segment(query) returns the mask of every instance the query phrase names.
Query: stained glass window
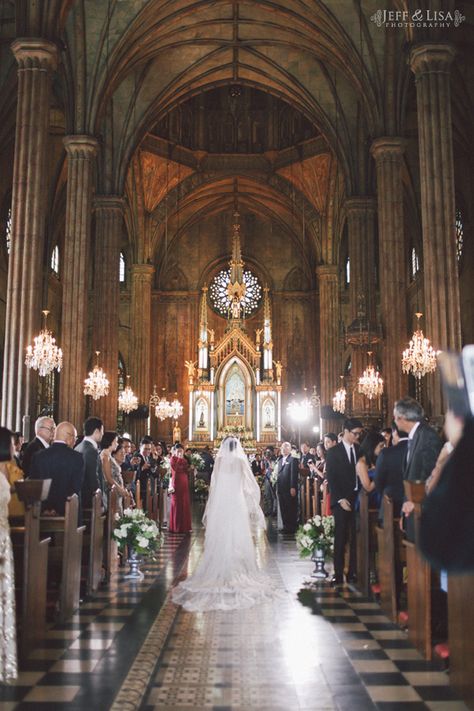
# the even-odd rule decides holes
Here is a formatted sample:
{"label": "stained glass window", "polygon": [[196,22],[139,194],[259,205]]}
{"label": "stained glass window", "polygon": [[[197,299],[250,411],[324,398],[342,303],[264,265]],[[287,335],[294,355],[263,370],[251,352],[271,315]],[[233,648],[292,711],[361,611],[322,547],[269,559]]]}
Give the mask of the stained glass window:
{"label": "stained glass window", "polygon": [[420,270],[420,267],[419,258],[416,250],[414,246],[411,251],[411,276],[412,280],[414,280]]}
{"label": "stained glass window", "polygon": [[53,272],[57,275],[59,274],[59,250],[58,246],[55,246],[52,253],[51,260],[51,268]]}
{"label": "stained glass window", "polygon": [[9,208],[7,214],[5,234],[6,246],[7,254],[10,254],[11,246],[12,219],[11,212],[11,208]]}
{"label": "stained glass window", "polygon": [[[222,270],[212,279],[209,289],[209,297],[211,305],[214,311],[227,318],[230,304],[230,300],[228,296],[227,289],[230,282],[230,269]],[[246,288],[245,294],[243,298],[243,302],[245,310],[245,316],[249,317],[255,313],[261,303],[262,293],[262,288],[260,283],[258,277],[249,270],[243,271],[243,278]]]}
{"label": "stained glass window", "polygon": [[458,263],[460,262],[463,254],[464,244],[464,238],[463,217],[460,209],[458,207],[456,210],[456,219],[455,223],[456,231],[456,252]]}

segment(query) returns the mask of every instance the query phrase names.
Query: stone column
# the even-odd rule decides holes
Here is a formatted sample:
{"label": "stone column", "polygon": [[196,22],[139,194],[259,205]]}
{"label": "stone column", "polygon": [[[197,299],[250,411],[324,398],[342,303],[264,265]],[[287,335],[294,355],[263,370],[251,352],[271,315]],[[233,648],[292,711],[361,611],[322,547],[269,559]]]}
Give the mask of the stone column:
{"label": "stone column", "polygon": [[97,401],[97,409],[104,421],[106,429],[115,430],[117,422],[118,396],[118,346],[120,289],[119,280],[119,268],[123,202],[119,196],[111,195],[100,195],[94,199],[95,227],[94,282],[94,301],[92,347],[92,351],[100,351],[100,363],[108,377],[110,385],[109,394],[106,398]]}
{"label": "stone column", "polygon": [[[413,48],[411,54],[411,68],[415,75],[419,141],[422,225],[423,235],[423,266],[425,305],[425,331],[435,349],[448,350],[459,350],[461,346],[461,328],[455,232],[455,201],[450,84],[451,65],[455,55],[454,48],[447,44],[423,44]],[[438,377],[435,382],[430,378],[429,387],[432,414],[440,416],[443,410]]]}
{"label": "stone column", "polygon": [[84,379],[87,375],[88,357],[87,341],[88,333],[88,291],[90,272],[92,265],[90,245],[90,229],[92,206],[92,193],[95,159],[98,148],[98,142],[94,137],[86,135],[73,135],[64,137],[64,143],[67,153],[68,169],[64,260],[61,341],[64,356],[64,366],[61,373],[60,392],[60,418],[70,420],[81,432],[84,415],[84,397],[83,393]]}
{"label": "stone column", "polygon": [[152,284],[154,273],[154,266],[150,264],[134,264],[131,271],[132,284],[131,307],[131,316],[130,371],[135,385],[134,390],[139,399],[140,404],[147,404],[151,393],[150,375],[151,365],[151,337],[152,333],[151,316],[152,294]]}
{"label": "stone column", "polygon": [[341,359],[339,343],[339,324],[340,320],[339,303],[338,267],[334,265],[321,265],[316,268],[319,285],[320,337],[321,398],[322,405],[332,405],[332,399],[339,386],[339,378],[341,366]]}
{"label": "stone column", "polygon": [[[45,238],[45,219],[47,204],[46,158],[48,141],[50,90],[52,74],[57,65],[57,47],[50,42],[40,39],[27,38],[15,40],[11,46],[18,64],[18,89],[12,199],[12,234],[8,273],[2,407],[2,424],[14,430],[21,430],[23,415],[34,416],[35,387],[37,380],[34,372],[26,369],[24,364],[26,347],[41,328],[42,292],[42,287]],[[25,420],[25,431],[29,426],[29,421]]]}
{"label": "stone column", "polygon": [[358,379],[367,365],[368,360],[367,351],[371,350],[375,352],[378,339],[375,320],[376,315],[375,302],[376,304],[374,227],[375,213],[375,199],[370,196],[358,196],[347,199],[346,204],[350,266],[350,282],[349,286],[350,306],[350,323],[347,333],[347,338],[352,348],[351,360],[352,366],[352,411],[355,416],[363,416],[366,408],[365,400],[358,392],[357,387]]}
{"label": "stone column", "polygon": [[401,364],[402,353],[408,342],[406,316],[406,277],[407,265],[404,227],[402,169],[403,163],[404,142],[401,138],[383,137],[375,140],[370,150],[376,162],[379,239],[380,291],[384,337],[383,346],[383,373],[388,416],[390,418],[394,403],[398,398],[407,394],[407,377],[402,375]]}

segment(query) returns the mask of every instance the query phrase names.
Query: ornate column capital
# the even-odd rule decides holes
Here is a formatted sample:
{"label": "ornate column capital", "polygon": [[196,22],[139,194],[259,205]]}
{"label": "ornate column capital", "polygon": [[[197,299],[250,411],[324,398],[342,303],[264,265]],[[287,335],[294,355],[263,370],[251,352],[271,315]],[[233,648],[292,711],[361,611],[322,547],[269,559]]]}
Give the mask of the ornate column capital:
{"label": "ornate column capital", "polygon": [[455,57],[456,53],[455,49],[451,44],[445,43],[425,43],[413,46],[410,55],[410,66],[416,78],[428,73],[444,73],[449,74],[451,65]]}
{"label": "ornate column capital", "polygon": [[111,195],[99,194],[94,197],[93,204],[93,210],[99,210],[103,209],[108,210],[118,211],[122,213],[124,205],[124,199],[118,195]]}
{"label": "ornate column capital", "polygon": [[324,264],[316,267],[316,272],[319,280],[321,281],[325,280],[326,281],[338,280],[338,273],[339,269],[337,265],[330,265]]}
{"label": "ornate column capital", "polygon": [[135,279],[137,277],[141,277],[142,281],[151,281],[153,277],[155,270],[154,265],[150,264],[131,264],[131,271],[132,279]]}
{"label": "ornate column capital", "polygon": [[397,137],[380,137],[374,140],[370,148],[370,152],[377,161],[379,158],[383,159],[388,157],[392,159],[397,158],[401,159],[406,148],[407,143],[405,139]]}
{"label": "ornate column capital", "polygon": [[347,213],[362,213],[375,212],[376,208],[376,198],[373,196],[353,196],[346,199],[345,204],[345,208]]}
{"label": "ornate column capital", "polygon": [[58,63],[58,49],[55,44],[47,40],[40,38],[16,38],[10,46],[19,66],[19,70],[32,69],[56,70]]}
{"label": "ornate column capital", "polygon": [[99,147],[99,143],[95,137],[87,135],[71,135],[63,137],[63,141],[68,157],[75,158],[91,159],[97,154]]}

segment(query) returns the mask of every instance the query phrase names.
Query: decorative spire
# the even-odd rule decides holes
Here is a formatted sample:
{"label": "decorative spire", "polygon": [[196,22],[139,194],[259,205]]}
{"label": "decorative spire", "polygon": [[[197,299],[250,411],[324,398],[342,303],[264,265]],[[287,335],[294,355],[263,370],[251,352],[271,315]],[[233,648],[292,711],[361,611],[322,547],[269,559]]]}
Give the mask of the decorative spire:
{"label": "decorative spire", "polygon": [[232,244],[232,258],[229,263],[230,269],[230,281],[227,288],[228,297],[230,301],[229,310],[229,314],[232,319],[239,319],[245,316],[244,307],[244,299],[246,291],[246,287],[243,277],[243,270],[244,264],[241,253],[240,234],[239,213],[235,210],[234,217]]}
{"label": "decorative spire", "polygon": [[264,371],[267,379],[272,379],[273,375],[272,362],[273,364],[272,353],[273,344],[272,339],[271,308],[268,285],[264,286],[264,327],[263,331],[264,357]]}
{"label": "decorative spire", "polygon": [[200,306],[199,340],[198,341],[198,368],[200,372],[199,374],[201,378],[207,369],[208,365],[208,339],[207,316],[207,293],[208,289],[207,285],[203,285]]}

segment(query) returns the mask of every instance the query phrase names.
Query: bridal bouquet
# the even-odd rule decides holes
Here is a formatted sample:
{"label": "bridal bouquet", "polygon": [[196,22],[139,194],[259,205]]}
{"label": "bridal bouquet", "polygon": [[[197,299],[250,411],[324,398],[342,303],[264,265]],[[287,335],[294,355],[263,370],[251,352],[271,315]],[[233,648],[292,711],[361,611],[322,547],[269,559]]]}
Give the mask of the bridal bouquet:
{"label": "bridal bouquet", "polygon": [[163,538],[155,522],[147,517],[145,513],[140,509],[132,509],[128,508],[124,510],[123,515],[115,514],[115,527],[112,534],[120,549],[128,547],[141,555],[149,555],[161,547]]}
{"label": "bridal bouquet", "polygon": [[171,466],[170,461],[168,457],[164,457],[160,464],[161,472],[161,484],[164,489],[168,488],[170,480],[171,474]]}
{"label": "bridal bouquet", "polygon": [[200,471],[204,469],[205,465],[205,463],[202,457],[197,453],[193,453],[191,454],[186,456],[191,467],[194,467],[196,470]]}
{"label": "bridal bouquet", "polygon": [[209,491],[209,485],[202,479],[197,478],[195,482],[194,489],[196,496],[200,501],[204,501],[207,499]]}
{"label": "bridal bouquet", "polygon": [[296,534],[296,543],[299,550],[300,557],[304,558],[312,556],[317,549],[322,550],[326,556],[333,553],[334,541],[334,516],[324,516],[316,515],[304,524],[300,526]]}

